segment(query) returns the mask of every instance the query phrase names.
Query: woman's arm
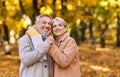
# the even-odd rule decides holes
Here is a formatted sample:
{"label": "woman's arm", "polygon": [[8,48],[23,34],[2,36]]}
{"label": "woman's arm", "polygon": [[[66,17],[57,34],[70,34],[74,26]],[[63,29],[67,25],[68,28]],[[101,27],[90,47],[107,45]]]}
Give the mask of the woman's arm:
{"label": "woman's arm", "polygon": [[52,46],[49,52],[49,55],[53,57],[54,61],[61,67],[64,68],[70,65],[73,60],[74,59],[76,55],[78,50],[77,47],[76,43],[74,39],[70,39],[65,43],[67,43],[64,49],[62,50],[64,51],[60,51],[60,50],[54,43]]}

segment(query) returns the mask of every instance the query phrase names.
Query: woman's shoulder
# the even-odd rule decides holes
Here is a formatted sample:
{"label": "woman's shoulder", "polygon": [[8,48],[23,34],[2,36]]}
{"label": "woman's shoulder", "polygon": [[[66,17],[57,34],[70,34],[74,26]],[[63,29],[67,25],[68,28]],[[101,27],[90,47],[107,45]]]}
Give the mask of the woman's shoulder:
{"label": "woman's shoulder", "polygon": [[76,43],[75,39],[73,37],[69,36],[68,36],[66,40],[68,43]]}
{"label": "woman's shoulder", "polygon": [[66,39],[74,41],[76,40],[72,37],[70,36]]}

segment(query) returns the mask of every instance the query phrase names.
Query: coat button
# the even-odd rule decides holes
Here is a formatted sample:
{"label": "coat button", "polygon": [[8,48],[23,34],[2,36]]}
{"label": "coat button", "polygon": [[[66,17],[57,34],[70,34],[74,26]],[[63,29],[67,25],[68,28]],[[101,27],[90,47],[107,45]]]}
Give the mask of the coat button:
{"label": "coat button", "polygon": [[47,68],[47,65],[43,66],[46,68]]}

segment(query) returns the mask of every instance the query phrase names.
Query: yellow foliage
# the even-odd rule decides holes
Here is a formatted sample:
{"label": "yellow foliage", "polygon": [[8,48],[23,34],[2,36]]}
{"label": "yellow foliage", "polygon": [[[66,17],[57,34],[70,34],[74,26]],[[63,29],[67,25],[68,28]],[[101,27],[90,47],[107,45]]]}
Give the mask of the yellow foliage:
{"label": "yellow foliage", "polygon": [[19,4],[19,0],[10,0],[6,1],[6,10],[12,11],[19,10],[20,10]]}
{"label": "yellow foliage", "polygon": [[61,8],[61,4],[60,0],[57,0],[56,3],[56,7],[57,5],[56,9],[61,9],[62,7]]}
{"label": "yellow foliage", "polygon": [[105,29],[105,24],[101,24],[101,29]]}
{"label": "yellow foliage", "polygon": [[76,8],[74,4],[72,3],[71,3],[67,4],[68,11],[69,10],[75,10]]}
{"label": "yellow foliage", "polygon": [[1,25],[3,23],[1,19],[0,22]]}
{"label": "yellow foliage", "polygon": [[93,6],[97,5],[98,0],[97,2],[97,0],[92,1],[94,0],[81,0],[81,4],[84,4],[82,5],[87,4],[89,6]]}
{"label": "yellow foliage", "polygon": [[40,10],[40,13],[43,14],[53,14],[53,11],[51,7],[49,6],[44,6],[46,7],[42,7]]}

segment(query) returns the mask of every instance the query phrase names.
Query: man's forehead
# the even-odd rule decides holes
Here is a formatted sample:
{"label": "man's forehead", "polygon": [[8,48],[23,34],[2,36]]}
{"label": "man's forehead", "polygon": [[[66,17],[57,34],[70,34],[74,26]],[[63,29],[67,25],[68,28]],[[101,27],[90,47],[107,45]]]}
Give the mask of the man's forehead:
{"label": "man's forehead", "polygon": [[43,19],[41,20],[48,19],[53,20],[51,18],[47,16],[44,16],[40,18]]}
{"label": "man's forehead", "polygon": [[46,16],[47,17],[42,17],[41,20],[44,21],[48,21],[52,22],[52,19],[51,18]]}

